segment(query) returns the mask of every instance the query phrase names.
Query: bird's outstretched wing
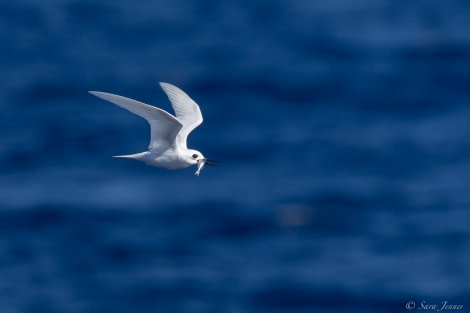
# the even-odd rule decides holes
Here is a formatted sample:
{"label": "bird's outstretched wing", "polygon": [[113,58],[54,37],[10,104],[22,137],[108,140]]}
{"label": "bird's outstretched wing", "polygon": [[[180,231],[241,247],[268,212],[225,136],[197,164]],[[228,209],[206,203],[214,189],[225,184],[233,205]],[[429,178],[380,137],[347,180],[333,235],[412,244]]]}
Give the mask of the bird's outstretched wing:
{"label": "bird's outstretched wing", "polygon": [[176,139],[178,147],[187,149],[187,138],[190,132],[193,130],[203,122],[203,118],[199,107],[187,94],[177,87],[168,83],[160,82],[161,87],[167,95],[170,101],[175,112],[177,118],[183,125],[182,129],[178,134]]}
{"label": "bird's outstretched wing", "polygon": [[177,135],[183,127],[183,125],[177,118],[165,111],[156,107],[128,98],[113,94],[96,91],[88,91],[92,94],[100,98],[115,104],[130,111],[131,112],[146,119],[150,125],[151,129],[151,137],[149,147],[150,151],[164,150],[175,143]]}

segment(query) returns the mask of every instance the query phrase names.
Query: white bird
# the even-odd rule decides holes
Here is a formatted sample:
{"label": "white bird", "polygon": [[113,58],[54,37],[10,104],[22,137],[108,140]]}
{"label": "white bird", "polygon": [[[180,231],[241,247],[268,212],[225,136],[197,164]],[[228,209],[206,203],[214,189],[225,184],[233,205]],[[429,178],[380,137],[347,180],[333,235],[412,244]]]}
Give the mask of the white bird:
{"label": "white bird", "polygon": [[88,91],[92,94],[100,98],[113,103],[147,120],[150,125],[151,131],[151,137],[148,151],[127,155],[113,156],[119,158],[129,158],[141,161],[151,166],[160,167],[168,169],[180,169],[188,167],[192,165],[197,165],[197,170],[195,174],[197,177],[205,164],[215,166],[218,162],[204,157],[201,152],[187,148],[187,138],[191,131],[201,124],[203,120],[199,106],[184,92],[180,89],[170,84],[161,82],[160,86],[167,95],[175,112],[176,117],[161,109],[132,99],[113,94],[96,91]]}

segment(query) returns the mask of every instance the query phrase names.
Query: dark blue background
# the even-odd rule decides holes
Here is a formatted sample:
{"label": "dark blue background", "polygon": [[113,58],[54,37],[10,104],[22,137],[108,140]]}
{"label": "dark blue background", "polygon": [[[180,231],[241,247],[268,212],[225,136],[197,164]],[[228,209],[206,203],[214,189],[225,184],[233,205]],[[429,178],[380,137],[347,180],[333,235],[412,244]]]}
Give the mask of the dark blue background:
{"label": "dark blue background", "polygon": [[[440,305],[443,300],[470,309],[470,106],[470,5],[468,1],[375,1],[371,0],[297,1],[239,1],[177,0],[136,1],[20,0],[0,3],[0,312],[38,312],[404,312],[407,301]],[[112,155],[145,151],[150,134],[145,120],[88,94],[88,90],[106,91],[134,98],[173,112],[158,82],[175,83],[199,103],[206,121],[189,137],[189,146],[222,163],[218,168],[206,167],[198,178],[194,176],[195,167],[176,172],[152,167],[130,160],[111,159]]]}

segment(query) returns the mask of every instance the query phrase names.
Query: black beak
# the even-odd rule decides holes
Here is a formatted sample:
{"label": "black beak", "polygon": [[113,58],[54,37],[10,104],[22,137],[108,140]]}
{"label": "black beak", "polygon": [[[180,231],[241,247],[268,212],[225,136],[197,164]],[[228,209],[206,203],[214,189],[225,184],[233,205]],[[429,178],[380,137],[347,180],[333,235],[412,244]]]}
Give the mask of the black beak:
{"label": "black beak", "polygon": [[220,163],[217,161],[205,158],[204,160],[203,158],[203,160],[206,165],[212,166],[216,166]]}

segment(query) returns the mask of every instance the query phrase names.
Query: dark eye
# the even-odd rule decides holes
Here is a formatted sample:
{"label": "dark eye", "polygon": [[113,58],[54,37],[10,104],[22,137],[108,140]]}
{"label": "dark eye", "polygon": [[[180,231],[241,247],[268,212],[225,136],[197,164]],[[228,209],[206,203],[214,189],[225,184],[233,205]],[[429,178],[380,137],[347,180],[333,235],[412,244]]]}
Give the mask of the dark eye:
{"label": "dark eye", "polygon": [[192,157],[194,159],[195,159],[199,156],[197,154],[193,154]]}

